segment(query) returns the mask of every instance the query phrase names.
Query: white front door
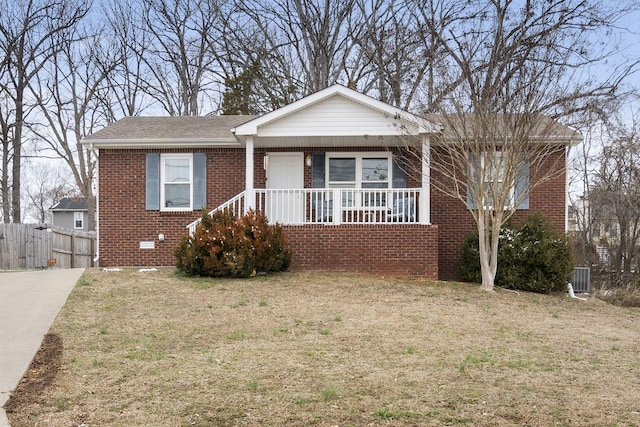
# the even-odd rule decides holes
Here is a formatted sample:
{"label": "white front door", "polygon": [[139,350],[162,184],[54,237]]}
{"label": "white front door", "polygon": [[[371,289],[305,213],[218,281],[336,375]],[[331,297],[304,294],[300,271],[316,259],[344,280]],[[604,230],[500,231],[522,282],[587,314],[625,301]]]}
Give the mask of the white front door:
{"label": "white front door", "polygon": [[267,178],[266,187],[269,191],[265,202],[265,213],[270,223],[278,222],[282,224],[298,224],[303,223],[304,217],[304,199],[302,191],[294,191],[303,189],[304,185],[304,153],[268,153],[267,170]]}

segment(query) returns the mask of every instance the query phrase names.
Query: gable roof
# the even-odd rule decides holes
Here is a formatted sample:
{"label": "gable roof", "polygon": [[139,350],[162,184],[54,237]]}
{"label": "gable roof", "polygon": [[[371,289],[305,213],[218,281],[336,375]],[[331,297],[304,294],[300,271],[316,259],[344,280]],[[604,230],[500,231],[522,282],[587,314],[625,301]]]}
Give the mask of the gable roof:
{"label": "gable roof", "polygon": [[50,209],[50,211],[88,211],[88,206],[87,199],[84,197],[75,197],[71,198],[63,198]]}
{"label": "gable roof", "polygon": [[237,126],[232,132],[237,136],[242,137],[258,135],[259,129],[273,123],[284,119],[335,97],[343,98],[357,105],[381,114],[397,125],[396,133],[407,132],[414,135],[429,133],[437,133],[442,130],[442,126],[436,122],[433,122],[400,109],[341,85],[336,84],[301,99],[269,113]]}
{"label": "gable roof", "polygon": [[84,138],[82,144],[97,148],[139,148],[152,147],[165,148],[221,145],[226,146],[240,145],[232,133],[232,128],[255,118],[257,116],[243,115],[227,115],[223,116],[198,116],[162,117],[126,117]]}
{"label": "gable roof", "polygon": [[[466,114],[446,116],[430,114],[421,117],[402,110],[341,85],[334,85],[262,116],[244,115],[157,117],[126,117],[84,138],[82,144],[91,148],[183,148],[206,147],[236,147],[244,145],[247,137],[256,137],[255,146],[340,146],[371,145],[370,136],[391,137],[384,142],[394,145],[394,138],[411,135],[440,134],[446,141],[462,135],[470,135],[472,115]],[[574,146],[582,140],[582,136],[577,130],[540,114],[540,119],[532,129],[532,138],[547,139]]]}

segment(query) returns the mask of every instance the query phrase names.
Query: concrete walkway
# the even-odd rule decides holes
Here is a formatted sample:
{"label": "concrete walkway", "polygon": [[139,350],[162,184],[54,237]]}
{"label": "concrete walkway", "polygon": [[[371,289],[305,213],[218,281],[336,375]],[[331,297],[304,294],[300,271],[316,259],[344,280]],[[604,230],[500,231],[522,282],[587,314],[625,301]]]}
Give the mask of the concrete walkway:
{"label": "concrete walkway", "polygon": [[54,269],[50,270],[15,272],[0,272],[0,427],[10,426],[3,407],[6,402],[28,368],[55,318],[66,301],[70,292],[85,269]]}

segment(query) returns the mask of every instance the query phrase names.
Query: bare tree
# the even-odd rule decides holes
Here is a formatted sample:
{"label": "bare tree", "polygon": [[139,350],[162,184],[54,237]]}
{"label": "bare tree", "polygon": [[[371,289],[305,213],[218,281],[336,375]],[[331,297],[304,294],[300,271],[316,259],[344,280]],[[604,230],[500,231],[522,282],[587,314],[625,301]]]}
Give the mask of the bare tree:
{"label": "bare tree", "polygon": [[593,233],[597,218],[597,212],[590,203],[589,196],[591,192],[591,183],[593,176],[592,168],[594,164],[594,139],[601,142],[602,138],[598,138],[599,132],[593,127],[586,127],[582,144],[577,149],[572,151],[574,157],[569,163],[574,172],[572,175],[580,182],[574,183],[569,181],[569,185],[577,187],[574,192],[569,192],[570,221],[572,215],[575,226],[574,237],[574,256],[577,262],[583,265],[590,265],[597,261],[593,247]]}
{"label": "bare tree", "polygon": [[[138,115],[152,107],[153,99],[144,91],[153,77],[146,66],[145,59],[151,36],[148,29],[144,24],[144,20],[137,12],[139,8],[139,3],[123,0],[111,0],[102,10],[106,18],[102,34],[107,34],[100,39],[99,47],[105,51],[104,56],[113,60],[103,64],[102,69],[114,67],[111,71],[105,74],[107,83],[106,89],[97,92],[99,107],[109,124],[123,117]],[[99,53],[96,59],[101,58]]]}
{"label": "bare tree", "polygon": [[286,0],[266,1],[254,0],[235,3],[237,8],[249,19],[249,24],[261,34],[259,39],[266,44],[266,55],[260,57],[276,67],[289,88],[297,88],[297,98],[325,88],[346,79],[344,70],[353,52],[358,35],[352,31],[361,31],[366,24],[365,19],[354,12],[355,0],[322,1],[304,0]]}
{"label": "bare tree", "polygon": [[[340,83],[403,109],[415,109],[416,105],[427,105],[424,88],[441,88],[435,74],[444,75],[445,51],[425,28],[446,28],[459,19],[456,15],[460,7],[438,8],[438,0],[432,0],[429,8],[419,1],[373,0],[341,0],[336,2],[303,0],[246,0],[235,2],[234,7],[223,12],[223,29],[218,37],[211,39],[210,50],[216,57],[216,70],[225,86],[225,111],[262,112],[273,110],[335,83]],[[431,20],[430,26],[424,23],[425,18]],[[242,107],[229,107],[237,103]],[[430,84],[423,83],[428,77]]]}
{"label": "bare tree", "polygon": [[612,136],[603,148],[598,169],[594,178],[593,187],[588,195],[592,210],[596,212],[596,222],[616,231],[617,237],[609,237],[606,243],[611,255],[611,266],[615,283],[621,283],[624,275],[632,271],[637,265],[638,245],[640,241],[640,125],[635,119],[627,126],[620,124],[611,129]]}
{"label": "bare tree", "polygon": [[[399,2],[384,0],[377,0],[373,2],[358,0],[355,5],[359,14],[363,19],[357,22],[361,29],[359,35],[357,29],[349,29],[359,49],[353,52],[345,71],[349,76],[349,81],[355,83],[360,90],[374,97],[376,93],[379,100],[405,110],[411,109],[428,70],[435,66],[434,55],[429,54],[435,45],[425,42],[422,20],[426,17],[422,10],[411,2]],[[434,19],[431,14],[428,19]]]}
{"label": "bare tree", "polygon": [[[610,27],[625,12],[617,5],[615,11],[586,0],[515,1],[511,0],[493,0],[484,2],[467,2],[459,9],[460,19],[444,32],[441,27],[431,27],[431,21],[425,20],[432,37],[444,50],[447,60],[447,75],[437,77],[448,91],[432,109],[446,128],[443,137],[432,143],[431,160],[431,181],[437,190],[466,204],[477,225],[483,290],[492,291],[497,267],[497,254],[500,227],[511,217],[533,189],[564,173],[565,145],[575,139],[575,135],[566,134],[555,120],[590,108],[615,95],[625,71],[601,83],[582,73],[588,68],[611,55],[611,46],[595,46],[589,36]],[[526,174],[530,178],[525,192],[516,187]]]}
{"label": "bare tree", "polygon": [[50,64],[44,67],[29,86],[38,106],[38,110],[44,120],[44,126],[35,126],[31,129],[55,156],[64,160],[72,174],[77,187],[88,202],[88,224],[91,230],[96,225],[94,184],[96,169],[96,159],[91,151],[80,144],[82,139],[107,123],[109,117],[102,114],[102,108],[105,95],[109,90],[107,78],[119,63],[120,58],[117,51],[113,52],[101,45],[102,30],[98,28],[85,30],[69,31],[64,37],[60,37],[51,58]]}
{"label": "bare tree", "polygon": [[143,27],[138,30],[149,35],[137,47],[145,52],[141,57],[151,78],[146,81],[145,91],[169,114],[173,116],[199,115],[206,109],[203,104],[208,102],[211,110],[216,110],[217,80],[210,71],[213,67],[214,57],[209,50],[210,40],[218,35],[217,30],[220,23],[220,12],[217,0],[140,0]]}
{"label": "bare tree", "polygon": [[29,169],[29,175],[26,187],[26,217],[40,223],[52,223],[50,209],[63,198],[68,196],[73,193],[73,186],[71,185],[67,170],[49,163],[39,163],[32,165]]}
{"label": "bare tree", "polygon": [[248,114],[258,114],[268,112],[288,104],[300,98],[305,86],[303,73],[290,45],[290,37],[281,31],[282,25],[275,22],[281,19],[279,15],[272,12],[272,5],[258,0],[234,2],[233,6],[224,10],[220,36],[210,40],[210,50],[216,58],[215,71],[224,86],[222,105],[223,114],[237,113]]}
{"label": "bare tree", "polygon": [[425,67],[421,85],[416,89],[420,92],[414,95],[417,104],[416,108],[425,113],[437,112],[441,110],[444,100],[456,88],[463,82],[464,78],[461,73],[451,74],[451,67],[455,64],[446,45],[441,41],[449,40],[450,36],[460,32],[469,25],[470,15],[478,13],[463,2],[458,2],[447,0],[408,0],[410,19],[417,23],[422,46],[419,52]]}
{"label": "bare tree", "polygon": [[73,0],[31,0],[20,2],[9,0],[3,0],[0,4],[0,51],[8,52],[6,88],[13,104],[13,115],[14,121],[11,145],[12,154],[11,163],[12,172],[11,181],[11,213],[13,222],[21,222],[21,171],[23,144],[23,135],[29,108],[26,104],[28,85],[48,62],[55,48],[58,35],[77,24],[88,13],[88,5],[84,2]]}
{"label": "bare tree", "polygon": [[3,222],[9,223],[11,218],[11,197],[10,195],[11,183],[9,174],[11,165],[11,143],[13,139],[13,131],[15,123],[13,104],[13,99],[9,96],[5,78],[7,73],[5,61],[5,65],[0,64],[0,141],[2,146],[2,150],[0,166],[0,203],[2,206],[2,212]]}
{"label": "bare tree", "polygon": [[602,110],[598,111],[587,112],[578,116],[576,121],[571,125],[582,130],[584,142],[570,151],[569,166],[570,173],[568,183],[569,189],[568,198],[570,213],[569,219],[575,227],[573,231],[574,249],[574,257],[579,264],[589,266],[599,262],[600,260],[594,244],[594,232],[599,219],[599,211],[589,198],[592,193],[594,179],[598,170],[602,146],[602,142],[608,139],[608,128],[610,124],[610,117],[614,117],[621,104],[617,102],[609,106],[602,105]]}
{"label": "bare tree", "polygon": [[346,24],[353,15],[354,0],[325,1],[321,2],[309,0],[286,0],[274,2],[276,6],[271,12],[280,15],[284,33],[290,37],[291,45],[295,47],[294,52],[305,76],[305,81],[308,93],[312,93],[327,87],[338,81],[342,70],[342,64],[349,55],[354,45],[353,41],[345,32]]}

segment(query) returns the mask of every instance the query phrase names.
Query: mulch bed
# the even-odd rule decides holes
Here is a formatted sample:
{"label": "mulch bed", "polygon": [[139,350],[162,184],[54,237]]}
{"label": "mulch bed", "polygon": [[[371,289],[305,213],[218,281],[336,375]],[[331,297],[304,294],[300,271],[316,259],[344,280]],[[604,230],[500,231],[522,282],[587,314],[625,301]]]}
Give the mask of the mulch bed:
{"label": "mulch bed", "polygon": [[5,405],[4,408],[7,413],[19,413],[21,406],[34,402],[48,386],[52,384],[61,365],[63,349],[62,338],[56,334],[49,333],[45,335],[42,343],[29,368]]}

